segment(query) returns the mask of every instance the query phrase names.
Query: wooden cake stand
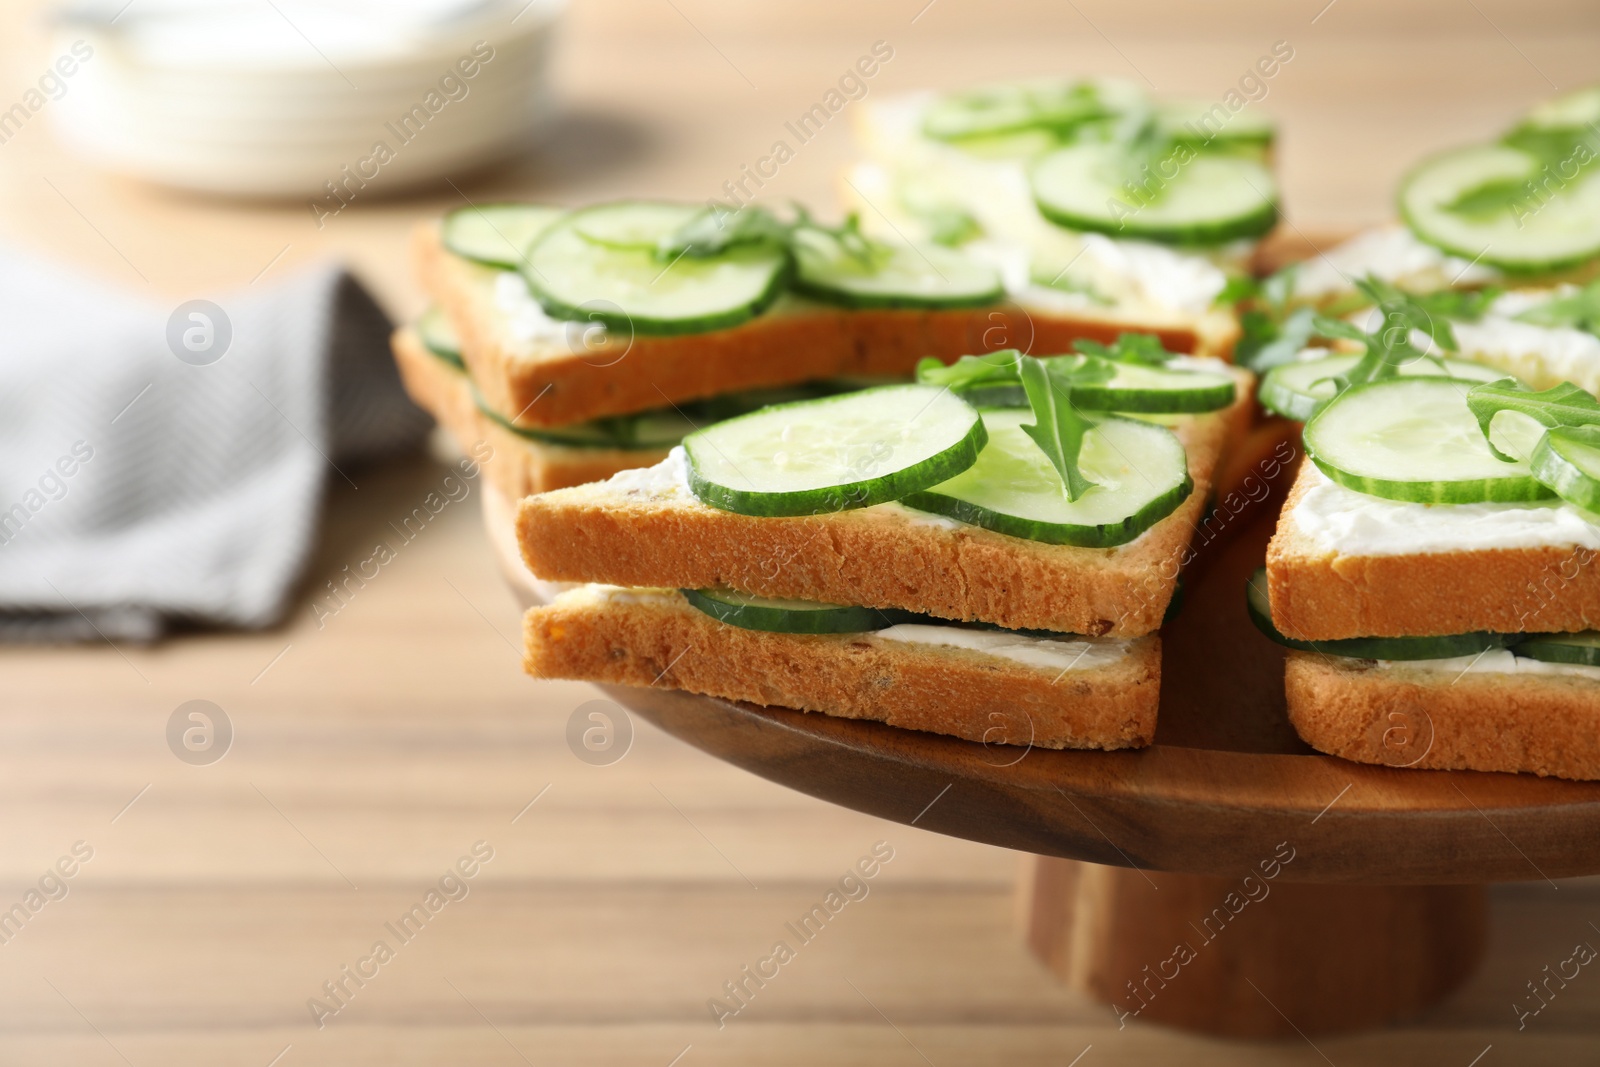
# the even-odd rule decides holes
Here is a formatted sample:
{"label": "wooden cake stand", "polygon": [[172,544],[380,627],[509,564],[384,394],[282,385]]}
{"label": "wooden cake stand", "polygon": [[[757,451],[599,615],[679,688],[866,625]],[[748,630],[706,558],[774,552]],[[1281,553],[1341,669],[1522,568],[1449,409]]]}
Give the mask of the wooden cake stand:
{"label": "wooden cake stand", "polygon": [[[1066,983],[1125,1017],[1225,1035],[1264,1037],[1362,1028],[1413,1015],[1466,980],[1481,957],[1487,936],[1486,883],[1600,873],[1600,785],[1522,775],[1405,769],[1429,740],[1402,732],[1394,738],[1395,767],[1365,765],[1317,754],[1300,741],[1285,716],[1281,648],[1256,632],[1244,609],[1245,582],[1263,558],[1279,504],[1274,496],[1236,515],[1185,572],[1185,603],[1164,630],[1162,696],[1155,744],[1137,752],[1075,752],[970,742],[873,723],[744,704],[661,689],[605,687],[612,698],[669,733],[721,759],[805,793],[882,818],[1032,854],[1032,868],[1021,887],[1018,913],[1028,946]],[[530,602],[536,595],[516,552],[505,502],[489,499],[486,514],[509,579]]]}

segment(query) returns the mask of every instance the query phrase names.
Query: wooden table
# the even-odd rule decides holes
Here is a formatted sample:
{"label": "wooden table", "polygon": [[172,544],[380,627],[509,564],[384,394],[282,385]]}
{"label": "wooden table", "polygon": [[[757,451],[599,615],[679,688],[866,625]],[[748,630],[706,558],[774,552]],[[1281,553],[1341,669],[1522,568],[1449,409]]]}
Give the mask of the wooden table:
{"label": "wooden table", "polygon": [[[493,565],[473,501],[453,505],[320,630],[310,604],[340,567],[359,558],[445,474],[436,458],[352,473],[359,488],[335,487],[320,551],[288,624],[265,635],[190,635],[153,648],[0,649],[0,907],[9,907],[79,840],[95,850],[56,900],[0,947],[0,1063],[298,1064],[745,1063],[1098,1063],[1591,1063],[1600,1026],[1600,979],[1587,967],[1519,1032],[1513,1007],[1582,940],[1600,945],[1600,890],[1585,882],[1528,882],[1496,889],[1488,961],[1466,988],[1412,1026],[1355,1037],[1255,1046],[1205,1041],[1115,1018],[1051,983],[1011,931],[1014,854],[832,808],[719,763],[639,723],[632,750],[612,766],[586,766],[566,746],[567,718],[595,689],[527,681],[516,667],[516,609]],[[572,112],[542,160],[459,184],[473,198],[517,194],[572,200],[631,192],[710,197],[878,38],[897,50],[872,92],[1063,68],[1151,77],[1162,90],[1218,97],[1276,39],[1297,51],[1261,105],[1286,123],[1282,162],[1289,207],[1301,225],[1348,226],[1383,218],[1395,176],[1422,151],[1494,129],[1531,97],[1590,78],[1600,27],[1583,4],[1433,3],[1394,12],[1351,0],[1303,5],[964,4],[949,0],[874,5],[829,0],[791,7],[579,0],[558,75]],[[320,255],[348,257],[400,315],[419,306],[400,255],[407,222],[460,200],[454,191],[358,204],[319,232],[305,207],[197,202],[96,175],[58,154],[39,123],[0,148],[1,234],[167,301],[277,277]],[[719,1031],[705,1006],[880,839],[896,851],[870,888]],[[319,1031],[305,1003],[375,941],[480,839],[495,857]],[[214,701],[231,716],[236,739],[220,763],[191,767],[172,756],[163,734],[173,709],[192,698]],[[824,201],[848,148],[844,129],[830,129],[785,168],[770,192]],[[25,6],[0,14],[10,96],[32,81],[45,62]]]}

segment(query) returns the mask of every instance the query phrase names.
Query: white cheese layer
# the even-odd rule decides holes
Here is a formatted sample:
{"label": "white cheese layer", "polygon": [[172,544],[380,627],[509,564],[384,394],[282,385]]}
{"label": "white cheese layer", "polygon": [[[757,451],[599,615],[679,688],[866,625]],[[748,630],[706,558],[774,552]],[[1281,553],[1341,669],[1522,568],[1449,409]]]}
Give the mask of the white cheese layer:
{"label": "white cheese layer", "polygon": [[1372,274],[1408,289],[1423,291],[1485,284],[1501,278],[1500,272],[1447,254],[1419,240],[1404,225],[1394,224],[1366,231],[1300,264],[1295,277],[1294,296],[1314,300],[1355,291],[1351,281]]}
{"label": "white cheese layer", "polygon": [[[957,625],[923,624],[902,624],[858,635],[892,643],[941,646],[965,649],[1035,668],[1062,671],[1099,669],[1118,663],[1131,651],[1132,641],[1123,639],[1064,636],[1059,638],[1034,636],[1012,632],[969,629]],[[661,603],[681,599],[681,594],[671,590],[589,584],[567,595],[600,603],[638,604]]]}
{"label": "white cheese layer", "polygon": [[1379,668],[1393,670],[1397,669],[1446,673],[1454,678],[1467,674],[1520,675],[1565,675],[1600,681],[1600,667],[1549,662],[1518,656],[1508,649],[1493,649],[1479,655],[1427,660],[1401,661],[1377,661]]}
{"label": "white cheese layer", "polygon": [[1565,286],[1550,290],[1520,290],[1505,293],[1497,299],[1479,322],[1451,324],[1463,357],[1506,371],[1539,390],[1569,381],[1590,392],[1600,392],[1600,337],[1577,329],[1545,327],[1515,320],[1515,315],[1574,291],[1574,287]]}
{"label": "white cheese layer", "polygon": [[1120,639],[1076,637],[1048,638],[1003,631],[981,630],[931,624],[902,624],[873,632],[870,636],[885,641],[914,644],[926,644],[962,648],[1005,659],[1027,666],[1061,671],[1098,669],[1115,664],[1128,654],[1132,642]]}
{"label": "white cheese layer", "polygon": [[1324,551],[1349,556],[1380,556],[1549,547],[1600,550],[1600,528],[1579,510],[1562,502],[1447,504],[1436,505],[1393,501],[1363,494],[1336,484],[1311,466],[1305,476],[1314,482],[1287,515],[1297,530]]}
{"label": "white cheese layer", "polygon": [[595,329],[603,331],[603,327],[584,323],[575,323],[551,318],[531,293],[521,275],[512,271],[497,271],[493,276],[494,306],[501,316],[508,334],[518,343],[525,346],[557,346],[569,349],[569,330]]}

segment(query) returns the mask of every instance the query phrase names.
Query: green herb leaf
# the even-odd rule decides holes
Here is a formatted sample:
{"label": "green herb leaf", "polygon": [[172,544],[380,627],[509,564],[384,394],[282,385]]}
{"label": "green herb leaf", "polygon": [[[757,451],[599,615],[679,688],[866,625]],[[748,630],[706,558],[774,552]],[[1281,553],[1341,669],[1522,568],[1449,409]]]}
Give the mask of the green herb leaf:
{"label": "green herb leaf", "polygon": [[978,388],[1018,384],[1020,380],[1017,364],[1022,355],[1018,349],[1008,349],[977,356],[969,355],[960,357],[956,363],[947,365],[933,357],[926,357],[917,364],[916,379],[919,383],[945,386],[958,393]]}
{"label": "green herb leaf", "polygon": [[1600,281],[1590,283],[1572,294],[1556,298],[1528,309],[1515,316],[1515,320],[1549,328],[1569,328],[1600,335]]}
{"label": "green herb leaf", "polygon": [[1062,479],[1067,500],[1074,503],[1096,484],[1085,478],[1078,465],[1084,434],[1096,424],[1074,408],[1071,397],[1072,381],[1070,373],[1056,374],[1040,360],[1021,356],[1017,362],[1017,369],[1033,415],[1034,423],[1022,425],[1021,429],[1040,447]]}
{"label": "green herb leaf", "polygon": [[[1481,431],[1488,441],[1493,418],[1500,412],[1509,411],[1530,417],[1547,428],[1600,426],[1600,400],[1572,383],[1566,382],[1542,391],[1533,391],[1508,378],[1503,380],[1474,386],[1467,392],[1467,405],[1477,419]],[[1491,451],[1501,459],[1511,461],[1516,458],[1505,454],[1490,441]]]}
{"label": "green herb leaf", "polygon": [[1165,349],[1157,335],[1141,333],[1120,333],[1111,346],[1090,340],[1078,340],[1074,342],[1074,350],[1082,354],[1096,356],[1114,361],[1156,366],[1163,366],[1177,355]]}
{"label": "green herb leaf", "polygon": [[1278,365],[1294,361],[1299,353],[1308,346],[1316,331],[1315,324],[1320,317],[1309,308],[1300,308],[1281,321],[1267,313],[1251,310],[1241,316],[1241,336],[1235,347],[1234,362],[1254,372],[1260,373]]}
{"label": "green herb leaf", "polygon": [[1504,211],[1516,218],[1515,206],[1528,196],[1528,177],[1514,179],[1506,178],[1492,180],[1465,190],[1449,203],[1441,205],[1443,210],[1473,220],[1484,220]]}
{"label": "green herb leaf", "polygon": [[735,209],[713,204],[694,215],[677,230],[657,243],[657,255],[668,260],[681,256],[704,258],[717,256],[735,247],[753,244],[772,244],[792,250],[796,240],[805,234],[833,241],[848,254],[868,263],[883,247],[861,231],[858,214],[850,213],[838,227],[826,227],[812,219],[808,211],[799,204],[793,205],[794,219],[786,222],[767,208],[757,205],[748,205]]}

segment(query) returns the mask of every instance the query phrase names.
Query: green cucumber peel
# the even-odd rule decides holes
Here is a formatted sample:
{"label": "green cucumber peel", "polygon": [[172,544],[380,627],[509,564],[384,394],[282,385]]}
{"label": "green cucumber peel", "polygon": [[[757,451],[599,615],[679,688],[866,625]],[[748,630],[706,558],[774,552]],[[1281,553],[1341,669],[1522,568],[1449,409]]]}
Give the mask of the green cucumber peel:
{"label": "green cucumber peel", "polygon": [[1530,308],[1515,316],[1515,320],[1546,328],[1565,328],[1579,330],[1600,336],[1600,281],[1592,282],[1570,295],[1555,298]]}
{"label": "green cucumber peel", "polygon": [[1532,391],[1511,379],[1473,386],[1467,393],[1467,404],[1496,457],[1513,463],[1517,459],[1498,449],[1490,438],[1491,425],[1496,415],[1504,411],[1515,412],[1538,422],[1548,430],[1600,427],[1600,400],[1572,383],[1566,382],[1542,391]]}

